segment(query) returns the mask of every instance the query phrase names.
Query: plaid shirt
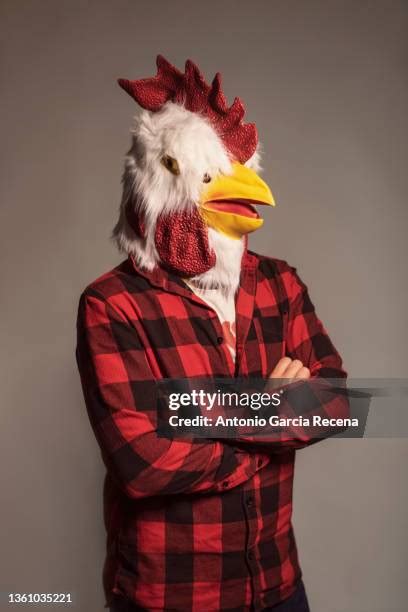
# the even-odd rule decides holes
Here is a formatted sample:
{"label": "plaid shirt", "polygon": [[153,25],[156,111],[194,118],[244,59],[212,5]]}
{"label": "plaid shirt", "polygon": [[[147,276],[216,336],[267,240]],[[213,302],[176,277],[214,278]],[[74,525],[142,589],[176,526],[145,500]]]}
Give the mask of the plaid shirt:
{"label": "plaid shirt", "polygon": [[246,251],[243,258],[241,280],[236,300],[237,355],[235,364],[225,343],[218,315],[178,277],[159,268],[152,272],[141,271],[131,257],[87,287],[79,303],[77,359],[89,417],[107,469],[104,490],[105,523],[107,531],[107,555],[103,574],[107,606],[116,594],[147,610],[237,611],[262,610],[291,596],[301,575],[291,520],[295,449],[316,441],[302,435],[295,441],[282,439],[258,448],[255,443],[235,444],[231,441],[188,439],[171,440],[158,436],[156,406],[151,392],[155,381],[166,378],[211,377],[267,377],[283,355],[300,359],[311,371],[312,377],[345,377],[341,359],[314,310],[304,283],[288,263]]}

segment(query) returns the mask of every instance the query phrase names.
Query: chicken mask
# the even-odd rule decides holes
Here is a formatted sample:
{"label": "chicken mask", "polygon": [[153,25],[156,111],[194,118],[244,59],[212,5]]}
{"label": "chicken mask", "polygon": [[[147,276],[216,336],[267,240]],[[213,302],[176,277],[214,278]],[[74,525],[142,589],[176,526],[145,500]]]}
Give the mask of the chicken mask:
{"label": "chicken mask", "polygon": [[260,227],[263,221],[255,208],[256,204],[274,205],[274,199],[269,188],[255,172],[258,163],[256,125],[243,123],[244,107],[238,97],[229,108],[221,88],[221,77],[217,73],[211,85],[207,84],[196,65],[187,60],[183,74],[162,57],[157,56],[157,73],[155,77],[132,81],[119,79],[119,84],[143,109],[137,118],[132,133],[132,146],[126,158],[123,180],[124,187],[119,220],[113,232],[121,249],[133,255],[141,266],[151,270],[160,265],[185,278],[189,278],[203,286],[219,286],[231,291],[238,286],[241,259],[246,243],[246,235]]}

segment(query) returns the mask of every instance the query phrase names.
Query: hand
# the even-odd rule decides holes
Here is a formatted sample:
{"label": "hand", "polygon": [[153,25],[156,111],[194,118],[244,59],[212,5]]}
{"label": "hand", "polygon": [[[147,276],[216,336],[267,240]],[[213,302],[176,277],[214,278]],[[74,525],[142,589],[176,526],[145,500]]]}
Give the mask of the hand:
{"label": "hand", "polygon": [[293,360],[288,357],[284,357],[279,360],[277,364],[271,373],[269,378],[288,379],[301,379],[305,380],[310,378],[310,370],[306,367],[305,367],[301,361],[297,359]]}

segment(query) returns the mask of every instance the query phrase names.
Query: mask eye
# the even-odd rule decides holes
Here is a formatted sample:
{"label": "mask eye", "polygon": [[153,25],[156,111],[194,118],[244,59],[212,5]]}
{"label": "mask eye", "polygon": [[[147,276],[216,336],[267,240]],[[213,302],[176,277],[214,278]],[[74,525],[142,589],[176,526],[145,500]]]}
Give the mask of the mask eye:
{"label": "mask eye", "polygon": [[180,175],[180,169],[178,163],[176,159],[168,155],[164,155],[161,159],[161,163],[166,167],[166,169],[174,175]]}
{"label": "mask eye", "polygon": [[211,176],[207,173],[205,173],[203,178],[203,182],[206,183],[208,183],[212,181]]}

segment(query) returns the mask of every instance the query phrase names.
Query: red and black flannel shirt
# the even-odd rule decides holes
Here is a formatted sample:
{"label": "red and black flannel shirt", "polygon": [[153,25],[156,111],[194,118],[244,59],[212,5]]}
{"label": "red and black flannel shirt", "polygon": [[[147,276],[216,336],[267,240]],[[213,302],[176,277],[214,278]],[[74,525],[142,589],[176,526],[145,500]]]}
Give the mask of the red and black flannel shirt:
{"label": "red and black flannel shirt", "polygon": [[178,277],[161,269],[150,272],[140,270],[131,257],[87,287],[79,304],[77,358],[89,417],[107,469],[104,491],[107,555],[103,574],[107,606],[115,596],[122,596],[145,610],[231,611],[261,610],[291,596],[301,575],[291,520],[295,447],[300,448],[313,441],[303,436],[297,441],[274,440],[268,448],[244,447],[218,440],[190,439],[170,440],[156,435],[157,414],[151,392],[153,382],[164,378],[213,377],[267,377],[283,355],[300,359],[311,371],[312,377],[345,377],[342,361],[315,312],[304,283],[288,263],[246,251],[243,258],[240,286],[236,299],[237,356],[235,365],[225,342],[217,314]]}

